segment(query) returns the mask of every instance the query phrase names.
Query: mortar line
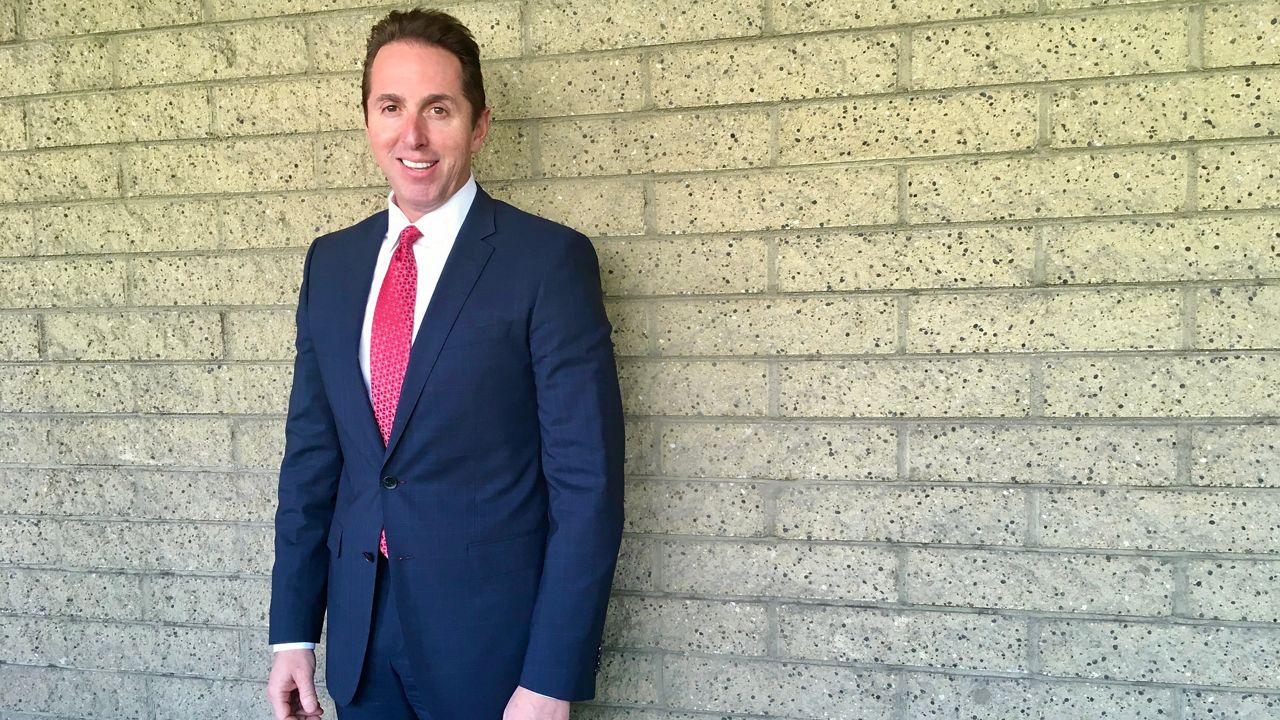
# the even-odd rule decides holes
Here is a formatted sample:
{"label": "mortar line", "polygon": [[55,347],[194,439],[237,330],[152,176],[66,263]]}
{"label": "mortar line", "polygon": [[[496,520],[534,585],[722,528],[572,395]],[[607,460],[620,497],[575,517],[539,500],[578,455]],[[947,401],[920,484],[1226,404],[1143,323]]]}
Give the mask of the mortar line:
{"label": "mortar line", "polygon": [[897,224],[904,226],[910,226],[910,187],[911,183],[909,166],[904,164],[896,165],[896,173],[897,191],[896,195],[897,209]]}
{"label": "mortar line", "polygon": [[656,193],[653,184],[654,180],[651,176],[646,178],[642,181],[643,195],[643,223],[646,234],[659,234],[657,220]]}
{"label": "mortar line", "polygon": [[897,323],[897,329],[894,353],[900,355],[906,355],[909,351],[908,345],[910,314],[913,297],[910,293],[896,297]]}
{"label": "mortar line", "polygon": [[1198,198],[1199,186],[1199,151],[1197,146],[1188,146],[1187,151],[1187,184],[1183,212],[1190,213],[1195,213],[1199,202]]}
{"label": "mortar line", "polygon": [[767,657],[781,659],[780,644],[780,614],[778,602],[773,601],[765,604],[766,624],[764,638],[765,653]]}
{"label": "mortar line", "polygon": [[49,343],[47,323],[44,313],[35,313],[35,317],[37,337],[36,336],[37,352],[37,359],[44,361],[50,360],[49,353]]}
{"label": "mortar line", "polygon": [[769,361],[766,366],[767,377],[766,386],[768,395],[767,402],[767,413],[766,417],[775,419],[781,417],[780,376],[781,372],[778,362],[775,358]]}
{"label": "mortar line", "polygon": [[529,138],[531,158],[530,163],[530,173],[533,179],[545,179],[545,173],[543,166],[542,140],[543,120],[529,120],[526,125]]}
{"label": "mortar line", "polygon": [[778,106],[774,106],[768,110],[769,125],[768,150],[769,159],[768,165],[774,167],[781,167],[780,149],[781,141],[780,135],[781,129],[780,110]]}
{"label": "mortar line", "polygon": [[891,717],[895,720],[912,720],[908,715],[906,688],[910,674],[904,669],[900,669],[893,672],[894,680],[894,692],[891,704]]}
{"label": "mortar line", "polygon": [[761,10],[761,37],[771,36],[777,34],[777,20],[773,11],[773,4],[767,0],[758,0],[757,5]]}
{"label": "mortar line", "polygon": [[1184,556],[1176,559],[1170,563],[1172,567],[1173,585],[1171,591],[1172,617],[1180,619],[1195,620],[1191,613],[1190,593],[1187,560]]}
{"label": "mortar line", "polygon": [[896,432],[896,457],[897,477],[899,481],[906,482],[911,481],[910,460],[910,433],[913,426],[909,424],[901,423],[895,426]]}
{"label": "mortar line", "polygon": [[1196,288],[1183,286],[1181,294],[1182,350],[1195,350],[1199,344],[1197,320],[1200,293]]}
{"label": "mortar line", "polygon": [[1194,472],[1193,450],[1195,430],[1190,424],[1185,422],[1178,425],[1176,440],[1179,444],[1177,455],[1176,476],[1175,481],[1182,486],[1191,486]]}
{"label": "mortar line", "polygon": [[1046,412],[1045,384],[1044,371],[1045,357],[1038,356],[1029,358],[1028,363],[1029,389],[1028,408],[1028,414],[1033,417],[1047,417]]}
{"label": "mortar line", "polygon": [[764,239],[766,255],[766,285],[765,294],[773,294],[781,292],[778,274],[778,258],[779,250],[777,237],[768,237]]}
{"label": "mortar line", "polygon": [[533,41],[532,30],[530,26],[530,4],[531,0],[521,0],[519,8],[520,12],[521,52],[521,58],[528,58],[535,55],[533,48]]}
{"label": "mortar line", "polygon": [[1024,539],[1025,547],[1029,548],[1038,549],[1042,547],[1041,528],[1041,515],[1040,511],[1041,503],[1041,489],[1030,489],[1024,496],[1024,517],[1026,525]]}
{"label": "mortar line", "polygon": [[1181,688],[1174,688],[1170,695],[1170,701],[1169,714],[1170,720],[1185,720],[1185,710],[1188,700],[1188,693],[1191,691]]}
{"label": "mortar line", "polygon": [[1040,642],[1043,629],[1041,620],[1037,618],[1028,618],[1027,623],[1027,638],[1026,657],[1028,674],[1035,676],[1042,674],[1042,659],[1040,649]]}
{"label": "mortar line", "polygon": [[899,44],[896,59],[896,67],[895,90],[900,91],[911,91],[913,83],[913,58],[912,54],[913,28],[906,28],[898,33],[897,39]]}
{"label": "mortar line", "polygon": [[1193,70],[1204,70],[1204,45],[1205,5],[1197,4],[1188,7],[1187,27],[1188,39],[1188,67]]}
{"label": "mortar line", "polygon": [[908,606],[912,605],[910,590],[907,580],[909,569],[909,549],[905,547],[896,547],[892,550],[895,560],[895,568],[894,581],[896,598],[895,605]]}
{"label": "mortar line", "polygon": [[1036,225],[1033,232],[1033,250],[1032,273],[1029,284],[1033,287],[1045,286],[1046,269],[1048,263],[1047,252],[1046,225]]}

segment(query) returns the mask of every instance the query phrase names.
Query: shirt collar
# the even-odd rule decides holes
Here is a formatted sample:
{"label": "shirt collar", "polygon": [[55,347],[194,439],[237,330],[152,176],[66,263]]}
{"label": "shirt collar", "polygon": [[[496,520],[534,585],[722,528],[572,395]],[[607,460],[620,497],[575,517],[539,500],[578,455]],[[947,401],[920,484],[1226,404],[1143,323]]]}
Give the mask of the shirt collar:
{"label": "shirt collar", "polygon": [[423,235],[421,243],[434,244],[440,242],[452,243],[456,238],[477,194],[477,184],[473,174],[464,185],[440,207],[424,215],[412,224],[395,202],[394,191],[388,193],[388,232],[383,242],[397,242],[401,232],[410,224],[415,225]]}

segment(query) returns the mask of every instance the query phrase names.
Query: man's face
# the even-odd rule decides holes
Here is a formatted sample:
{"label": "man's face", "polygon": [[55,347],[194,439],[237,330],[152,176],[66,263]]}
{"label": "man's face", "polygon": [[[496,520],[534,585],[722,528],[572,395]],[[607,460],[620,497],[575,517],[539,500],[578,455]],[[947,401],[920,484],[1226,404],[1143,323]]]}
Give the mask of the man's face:
{"label": "man's face", "polygon": [[471,155],[482,148],[489,125],[489,108],[483,108],[472,123],[473,111],[462,90],[460,62],[453,54],[437,46],[407,41],[395,41],[384,46],[378,51],[371,66],[366,127],[367,138],[374,157],[393,190],[396,203],[411,222],[442,205],[467,182],[471,172]]}

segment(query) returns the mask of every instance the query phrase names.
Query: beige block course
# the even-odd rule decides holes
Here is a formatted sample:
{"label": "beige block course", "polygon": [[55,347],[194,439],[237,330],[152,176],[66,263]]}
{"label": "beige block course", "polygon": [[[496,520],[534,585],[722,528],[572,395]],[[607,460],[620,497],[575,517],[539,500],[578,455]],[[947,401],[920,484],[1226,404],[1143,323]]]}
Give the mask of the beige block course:
{"label": "beige block course", "polygon": [[1269,416],[1280,414],[1280,392],[1277,388],[1280,372],[1278,358],[1265,354],[1239,355],[1134,357],[1110,359],[1069,358],[1047,361],[1044,366],[1044,392],[1045,414],[1049,416],[1136,417],[1178,417]]}
{"label": "beige block course", "polygon": [[1182,347],[1182,293],[1179,289],[1084,292],[930,295],[913,298],[908,309],[907,351],[915,353],[989,353],[1124,350],[1172,350]]}
{"label": "beige block course", "polygon": [[59,149],[0,155],[0,203],[20,203],[116,197],[121,192],[118,169],[121,160],[119,151],[110,148],[69,150]]}
{"label": "beige block course", "polygon": [[38,359],[40,351],[39,345],[40,337],[37,315],[12,315],[0,315],[0,361],[28,361]]}
{"label": "beige block course", "polygon": [[750,237],[681,237],[664,238],[612,239],[595,243],[600,265],[602,285],[606,294],[618,296],[649,295],[760,293],[768,288],[768,245],[765,239]]}
{"label": "beige block course", "polygon": [[661,667],[661,656],[648,653],[605,651],[602,656],[600,669],[597,673],[597,701],[645,705],[656,705],[662,692]]}
{"label": "beige block course", "polygon": [[262,576],[271,576],[274,562],[274,529],[269,523],[251,526],[240,527],[239,562],[239,569],[242,574]]}
{"label": "beige block course", "polygon": [[482,151],[473,156],[473,171],[479,182],[486,184],[499,181],[530,178],[534,176],[533,163],[533,136],[530,124],[523,122],[494,122],[491,126]]}
{"label": "beige block course", "polygon": [[[115,42],[118,54],[118,82],[123,87],[260,76],[272,77],[302,72],[309,66],[304,30],[299,23],[292,21],[263,21],[252,23],[157,31],[120,36]],[[271,52],[263,52],[263,48],[271,48]]]}
{"label": "beige block course", "polygon": [[123,161],[126,186],[129,195],[175,195],[303,189],[316,186],[312,141],[308,138],[286,137],[282,138],[195,142],[160,145],[138,145],[129,148]]}
{"label": "beige block course", "polygon": [[1044,720],[1076,720],[1087,717],[1094,718],[1121,717],[1131,720],[1165,720],[1175,690],[1138,686],[1090,684],[1075,682],[1059,683],[1006,679],[950,676],[938,674],[909,673],[904,684],[905,707],[908,717],[924,720],[966,720],[979,717],[985,720],[1023,720],[1028,717]]}
{"label": "beige block course", "polygon": [[[250,682],[164,676],[149,676],[148,681],[149,696],[155,706],[153,720],[181,720],[192,715],[206,715],[250,718],[262,713],[264,701],[264,684],[254,681]],[[325,690],[318,688],[321,705],[333,709],[331,699]],[[318,662],[323,663],[322,656],[318,654]]]}
{"label": "beige block course", "polygon": [[1199,206],[1204,209],[1280,208],[1280,176],[1275,159],[1280,149],[1280,144],[1271,144],[1200,148],[1199,155],[1198,188]]}
{"label": "beige block course", "polygon": [[233,631],[198,628],[181,628],[104,622],[0,617],[0,635],[14,639],[4,658],[22,664],[57,665],[90,669],[187,674],[196,674],[216,664],[220,658],[233,657],[238,652],[236,635]]}
{"label": "beige block course", "polygon": [[889,427],[816,423],[723,423],[707,424],[678,423],[666,425],[660,440],[662,473],[674,476],[798,480],[893,480],[897,478],[897,432]]}
{"label": "beige block course", "polygon": [[909,478],[918,482],[980,482],[1088,485],[1120,485],[1163,486],[1177,483],[1179,446],[1176,429],[1156,427],[1041,425],[1016,426],[973,425],[916,425],[908,431]]}
{"label": "beige block course", "polygon": [[1174,585],[1172,564],[1158,559],[1124,556],[927,549],[912,549],[907,551],[906,594],[911,603],[966,608],[988,608],[1059,612],[1081,612],[1118,615],[1169,616],[1172,610]]}
{"label": "beige block course", "polygon": [[1280,547],[1280,537],[1273,531],[1280,521],[1280,498],[1255,492],[1223,491],[1218,492],[1110,490],[1049,490],[1042,494],[1038,521],[1040,540],[1044,547],[1157,550],[1233,553],[1275,553]]}
{"label": "beige block course", "polygon": [[93,672],[52,667],[31,667],[9,664],[0,664],[0,686],[7,689],[0,694],[0,708],[6,711],[25,712],[71,716],[114,718],[121,720],[148,720],[152,717],[148,692],[149,681],[145,676],[113,673]]}
{"label": "beige block course", "polygon": [[132,280],[131,299],[135,304],[159,306],[180,305],[274,305],[293,306],[296,302],[301,281],[303,254],[299,251],[287,254],[182,256],[140,258],[131,263]]}
{"label": "beige block course", "polygon": [[532,52],[548,54],[688,42],[720,38],[760,35],[763,23],[763,8],[758,4],[746,4],[725,0],[712,0],[696,4],[655,6],[642,0],[627,0],[606,4],[583,0],[539,0],[529,5],[529,34]]}
{"label": "beige block course", "polygon": [[173,88],[130,90],[33,100],[28,103],[28,120],[34,145],[40,147],[72,146],[207,137],[212,133],[208,111],[208,93],[204,88],[185,86]]}
{"label": "beige block course", "polygon": [[222,136],[308,133],[338,130],[363,130],[363,118],[359,103],[359,80],[351,76],[343,76],[262,81],[245,84],[223,85],[211,89],[213,106],[217,119],[217,133]]}
{"label": "beige block course", "polygon": [[786,165],[839,161],[1024,150],[1035,147],[1038,130],[1038,98],[1035,92],[1027,90],[995,90],[988,91],[875,98],[783,108],[779,113],[779,160]]}
{"label": "beige block course", "polygon": [[1195,314],[1197,347],[1210,349],[1280,348],[1280,286],[1254,286],[1217,288],[1198,291]]}
{"label": "beige block course", "polygon": [[231,465],[231,423],[222,418],[158,418],[102,417],[82,419],[60,419],[50,424],[49,441],[54,460],[63,464],[225,467]]}
{"label": "beige block course", "polygon": [[1280,216],[1188,217],[1168,220],[1125,220],[1049,226],[1045,228],[1045,281],[1054,284],[1244,279],[1280,276]]}
{"label": "beige block course", "polygon": [[957,487],[865,487],[837,484],[799,485],[783,489],[778,499],[778,536],[789,539],[997,545],[1021,545],[1025,536],[1024,493],[1019,490]]}
{"label": "beige block course", "polygon": [[44,331],[48,360],[204,360],[220,358],[223,354],[222,323],[219,314],[210,312],[130,312],[96,313],[52,313],[44,315]]}
{"label": "beige block course", "polygon": [[134,488],[130,517],[139,519],[250,522],[270,523],[274,519],[277,483],[276,474],[256,473],[162,472],[146,470],[128,470]]}
{"label": "beige block course", "polygon": [[778,635],[779,653],[781,657],[907,666],[957,668],[1013,672],[1026,671],[1027,630],[1024,620],[991,615],[926,611],[884,610],[848,607],[826,607],[818,605],[784,605],[779,608]]}
{"label": "beige block course", "polygon": [[249,578],[164,575],[146,578],[148,620],[164,623],[203,624],[240,627],[267,627],[270,595],[270,581],[265,578]]}
{"label": "beige block course", "polygon": [[995,227],[991,228],[892,231],[857,233],[796,234],[780,237],[777,242],[778,289],[784,292],[836,291],[948,287],[1023,286],[1031,282],[1036,232],[1030,227]]}
{"label": "beige block course", "polygon": [[15,4],[11,6],[0,9],[0,42],[7,42],[18,38],[17,17],[17,8]]}
{"label": "beige block course", "polygon": [[0,257],[25,257],[35,254],[35,239],[33,225],[33,210],[0,208]]}
{"label": "beige block course", "polygon": [[1191,480],[1194,484],[1210,486],[1280,487],[1280,425],[1261,425],[1196,427],[1192,429],[1191,456]]}
{"label": "beige block course", "polygon": [[628,596],[614,596],[610,602],[605,627],[603,643],[611,647],[619,647],[747,656],[761,656],[767,654],[766,641],[768,622],[765,606],[761,604]]}
{"label": "beige block course", "polygon": [[855,0],[845,2],[807,2],[803,0],[768,0],[775,27],[778,31],[789,32],[822,31],[840,28],[868,27],[1032,12],[1038,8],[1034,0]]}
{"label": "beige block course", "polygon": [[679,482],[648,480],[631,480],[627,486],[625,532],[697,535],[712,535],[726,537],[758,537],[766,534],[764,504],[761,486],[749,483]]}
{"label": "beige block course", "polygon": [[1280,623],[1280,561],[1258,561],[1201,560],[1189,562],[1187,568],[1188,611],[1192,617],[1217,620]]}
{"label": "beige block course", "polygon": [[281,195],[257,195],[219,201],[217,213],[221,216],[223,235],[222,247],[230,249],[277,247],[307,247],[315,237],[349,226],[370,215],[387,208],[387,192],[381,189],[368,190]]}
{"label": "beige block course", "polygon": [[150,4],[133,2],[129,0],[23,0],[23,35],[28,38],[42,38],[122,30],[128,30],[194,23],[201,21],[201,0],[173,0],[169,2]]}
{"label": "beige block course", "polygon": [[98,365],[2,365],[0,369],[0,412],[49,413],[119,413],[136,411],[137,405],[132,380],[120,366]]}
{"label": "beige block course", "polygon": [[1187,17],[1182,8],[1168,9],[1147,9],[1115,13],[995,21],[925,29],[912,34],[912,88],[929,88],[1137,74],[1183,70],[1188,66]]}
{"label": "beige block course", "polygon": [[653,474],[657,472],[658,463],[655,445],[655,434],[654,423],[648,420],[626,419],[624,428],[625,436],[624,468],[627,475],[640,475]]}
{"label": "beige block course", "polygon": [[557,179],[492,185],[488,189],[492,196],[505,201],[521,209],[569,226],[593,238],[644,234],[644,219],[645,197],[643,184],[637,180],[595,180]]}
{"label": "beige block course", "polygon": [[778,372],[780,412],[783,417],[983,417],[1024,417],[1030,413],[1030,370],[1023,362],[1002,359],[916,360],[815,361],[781,363]]}
{"label": "beige block course", "polygon": [[1274,680],[1273,668],[1280,666],[1280,628],[1232,628],[1197,625],[1160,625],[1130,623],[1045,620],[1040,636],[1039,649],[1044,674],[1070,677],[1101,678],[1130,681],[1253,687],[1265,687]]}
{"label": "beige block course", "polygon": [[889,353],[894,351],[897,340],[897,303],[891,298],[833,298],[661,301],[655,307],[656,342],[659,353],[665,355],[811,355]]}
{"label": "beige block course", "polygon": [[496,118],[505,120],[527,118],[572,116],[601,113],[632,112],[640,110],[645,106],[644,72],[643,57],[638,54],[610,54],[568,58],[506,60],[489,64],[484,68],[487,100],[496,113]]}
{"label": "beige block course", "polygon": [[22,515],[129,516],[134,508],[135,483],[128,471],[113,469],[88,469],[0,468],[0,476],[4,481],[0,490],[0,498],[6,511]]}
{"label": "beige block course", "polygon": [[657,231],[669,234],[887,224],[895,221],[897,210],[897,175],[891,167],[859,167],[756,171],[734,175],[721,175],[653,181],[653,189]]}
{"label": "beige block course", "polygon": [[295,312],[291,310],[249,310],[228,312],[224,315],[227,329],[227,357],[235,360],[268,361],[272,360],[291,361],[295,356]]}
{"label": "beige block course", "polygon": [[284,452],[284,439],[285,423],[283,418],[263,420],[242,419],[234,423],[238,463],[247,468],[278,471]]}
{"label": "beige block course", "polygon": [[17,44],[0,48],[0,96],[40,95],[50,93],[105,88],[113,86],[112,65],[117,56],[106,39],[93,38],[51,42],[37,42]]}
{"label": "beige block course", "polygon": [[1280,713],[1280,697],[1272,694],[1232,693],[1213,690],[1189,690],[1184,692],[1185,702],[1182,706],[1184,720],[1218,720],[1222,718],[1232,718],[1232,720],[1268,720]]}
{"label": "beige block course", "polygon": [[59,536],[64,566],[105,569],[158,571],[166,572],[235,573],[243,570],[243,543],[239,529],[231,525],[199,524],[190,523],[47,521],[45,531],[49,536]]}
{"label": "beige block course", "polygon": [[1242,65],[1260,65],[1280,63],[1280,41],[1277,37],[1276,28],[1280,21],[1280,2],[1247,3],[1235,2],[1208,5],[1205,9],[1204,24],[1204,62],[1206,67]]}
{"label": "beige block course", "polygon": [[115,260],[56,260],[0,262],[0,272],[6,280],[0,284],[0,306],[8,308],[63,308],[79,306],[103,306],[120,305],[125,301],[126,263]]}
{"label": "beige block course", "polygon": [[38,252],[45,255],[72,255],[106,253],[129,253],[212,249],[221,246],[218,234],[219,211],[212,201],[157,200],[110,201],[38,207],[34,212],[34,225],[39,247]]}
{"label": "beige block course", "polygon": [[59,522],[41,519],[0,519],[0,561],[6,565],[13,564],[50,564],[60,562],[64,554],[64,549],[57,541],[56,532],[60,526]]}
{"label": "beige block course", "polygon": [[27,418],[0,415],[0,462],[18,464],[32,464],[49,462],[50,457],[49,434],[51,425],[47,419]]}
{"label": "beige block course", "polygon": [[13,568],[0,573],[0,612],[27,615],[71,617],[111,620],[141,620],[143,615],[142,592],[142,576],[131,574],[62,571]]}
{"label": "beige block course", "polygon": [[150,365],[129,370],[130,376],[140,411],[148,413],[203,414],[253,414],[286,413],[288,405],[288,390],[292,381],[292,368],[289,364],[267,365],[237,364],[219,365]]}
{"label": "beige block course", "polygon": [[882,720],[891,716],[896,683],[894,674],[849,667],[768,661],[753,661],[701,658],[669,655],[664,658],[663,669],[668,702],[678,707],[699,711],[713,711],[718,713],[779,714],[791,718],[839,718],[843,720]]}
{"label": "beige block course", "polygon": [[665,361],[632,359],[619,362],[618,371],[624,407],[629,415],[689,415],[764,416],[768,410],[767,367],[761,362],[727,361]]}
{"label": "beige block course", "polygon": [[1129,152],[1099,153],[987,160],[972,160],[916,165],[909,168],[909,216],[913,222],[940,222],[1047,217],[1071,217],[1176,211],[1182,208],[1186,197],[1187,161],[1179,152]]}
{"label": "beige block course", "polygon": [[660,710],[582,704],[572,709],[574,720],[710,720],[712,716]]}
{"label": "beige block course", "polygon": [[615,356],[641,356],[649,354],[649,312],[647,306],[638,303],[620,302],[610,302],[605,305],[607,314],[612,325],[612,338]]}
{"label": "beige block course", "polygon": [[634,537],[624,537],[621,542],[612,588],[616,591],[656,591],[654,543],[648,540]]}
{"label": "beige block course", "polygon": [[14,102],[0,103],[0,151],[13,151],[27,148],[26,116],[22,102]]}
{"label": "beige block course", "polygon": [[681,107],[779,101],[876,93],[893,89],[897,79],[897,37],[895,33],[822,35],[733,41],[654,51],[649,64],[650,87],[654,103],[659,107]]}
{"label": "beige block course", "polygon": [[744,112],[672,113],[645,117],[574,120],[544,123],[540,129],[542,171],[549,176],[577,176],[671,172],[760,167],[770,163],[770,122],[767,112]]}
{"label": "beige block course", "polygon": [[667,592],[720,595],[735,595],[876,602],[892,602],[898,598],[895,588],[896,558],[890,551],[876,548],[840,545],[819,545],[791,542],[758,542],[748,543],[719,541],[699,542],[682,541],[662,543],[662,589]]}
{"label": "beige block course", "polygon": [[1059,89],[1050,97],[1051,136],[1053,145],[1076,147],[1276,135],[1280,130],[1280,73],[1260,71],[1254,73],[1217,74],[1172,80],[1110,83]]}
{"label": "beige block course", "polygon": [[326,135],[315,139],[319,186],[326,188],[385,188],[387,184],[384,176],[371,155],[364,133],[348,132],[335,135]]}
{"label": "beige block course", "polygon": [[[313,55],[313,72],[360,71],[366,52],[366,43],[373,25],[388,14],[384,11],[355,13],[324,13],[308,18],[307,29]],[[487,73],[489,60],[522,55],[520,2],[474,2],[460,5],[433,6],[455,16],[472,31],[480,48],[482,61]],[[293,0],[275,0],[250,4],[237,0],[218,0],[222,5],[215,13],[242,17],[248,14],[289,14],[303,9]],[[367,0],[305,0],[307,5],[313,5],[319,10],[371,5]],[[351,92],[358,98],[358,82]]]}

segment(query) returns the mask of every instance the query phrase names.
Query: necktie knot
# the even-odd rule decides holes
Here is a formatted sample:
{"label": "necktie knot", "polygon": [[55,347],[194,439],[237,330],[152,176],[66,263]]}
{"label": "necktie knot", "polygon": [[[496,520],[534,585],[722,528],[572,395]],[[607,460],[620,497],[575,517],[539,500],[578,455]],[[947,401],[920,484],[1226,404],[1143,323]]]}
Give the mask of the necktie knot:
{"label": "necktie knot", "polygon": [[399,241],[402,246],[410,246],[419,239],[423,237],[421,231],[414,225],[410,224],[403,229],[399,236]]}

